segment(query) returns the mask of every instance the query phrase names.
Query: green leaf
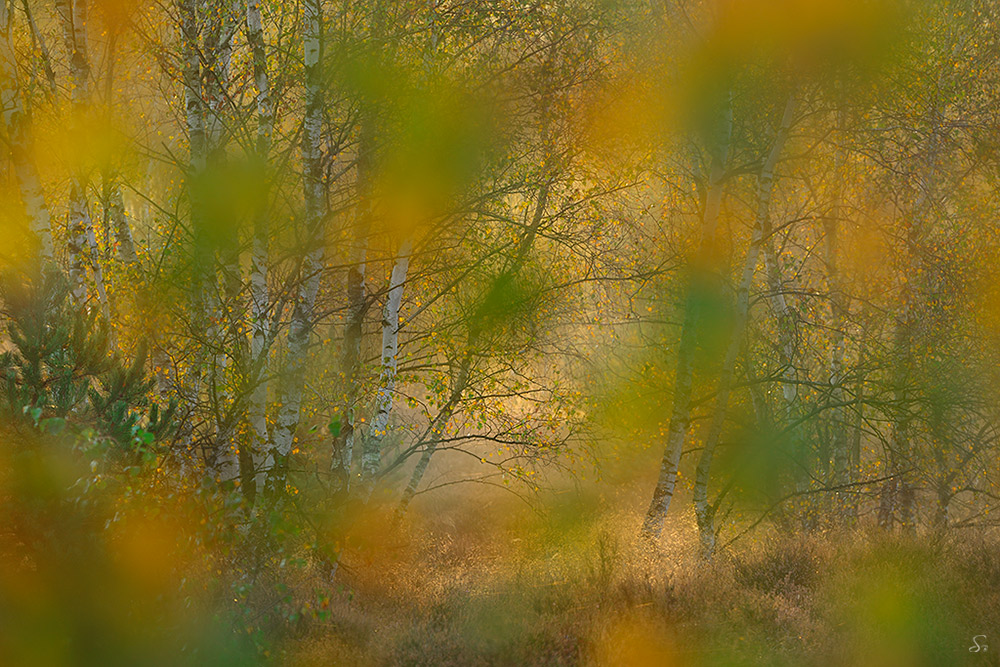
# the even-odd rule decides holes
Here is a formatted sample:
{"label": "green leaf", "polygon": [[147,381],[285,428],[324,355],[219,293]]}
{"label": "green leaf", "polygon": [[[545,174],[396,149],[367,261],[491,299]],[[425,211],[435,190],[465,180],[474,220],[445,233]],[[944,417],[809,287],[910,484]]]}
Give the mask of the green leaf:
{"label": "green leaf", "polygon": [[56,435],[64,430],[66,422],[64,418],[54,418],[56,417],[43,420],[40,422],[39,426],[43,432]]}
{"label": "green leaf", "polygon": [[328,424],[328,428],[331,434],[335,437],[339,436],[342,428],[341,422],[339,418],[336,418]]}

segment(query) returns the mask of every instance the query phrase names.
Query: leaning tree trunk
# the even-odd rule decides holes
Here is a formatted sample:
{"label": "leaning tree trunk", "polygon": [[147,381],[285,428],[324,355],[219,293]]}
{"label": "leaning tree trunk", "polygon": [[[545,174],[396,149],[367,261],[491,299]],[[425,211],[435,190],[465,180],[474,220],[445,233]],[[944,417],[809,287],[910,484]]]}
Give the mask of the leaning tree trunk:
{"label": "leaning tree trunk", "polygon": [[713,273],[717,225],[722,201],[726,168],[732,124],[732,108],[727,94],[716,137],[712,137],[710,173],[702,222],[702,234],[699,252],[690,271],[688,291],[674,377],[673,400],[666,444],[660,466],[659,476],[641,528],[641,537],[652,541],[659,538],[675,488],[679,463],[683,450],[690,418],[694,357],[700,326],[699,302],[710,289],[715,280]]}
{"label": "leaning tree trunk", "polygon": [[27,216],[30,229],[37,243],[37,256],[43,271],[55,270],[55,262],[50,215],[33,155],[33,147],[28,118],[21,100],[21,93],[17,81],[17,71],[15,57],[10,37],[12,7],[7,2],[0,4],[0,100],[4,125],[7,132],[7,140],[20,194]]}
{"label": "leaning tree trunk", "polygon": [[[465,352],[449,399],[431,424],[425,436],[427,440],[417,464],[412,472],[410,480],[402,495],[395,514],[397,520],[405,513],[419,486],[443,434],[460,402],[469,383],[475,349],[482,333],[475,318],[470,329]],[[554,175],[546,174],[548,178],[540,186],[537,194],[531,223],[521,239],[510,261],[504,269],[501,276],[513,276],[523,268],[543,222],[550,192],[554,181]],[[549,172],[549,165],[546,161],[542,172]]]}
{"label": "leaning tree trunk", "polygon": [[466,353],[462,361],[448,400],[430,425],[426,434],[426,442],[420,457],[402,494],[395,513],[395,520],[398,521],[406,512],[410,503],[415,495],[432,458],[447,428],[450,421],[462,399],[469,382],[473,356],[473,348],[476,341],[473,334],[470,339]]}
{"label": "leaning tree trunk", "polygon": [[780,123],[771,147],[758,176],[758,194],[757,211],[752,234],[736,295],[735,316],[716,394],[715,408],[696,471],[693,500],[702,553],[705,558],[709,558],[714,554],[716,543],[715,515],[717,507],[708,503],[708,485],[714,453],[720,439],[728,410],[728,402],[735,378],[736,359],[742,346],[749,309],[749,292],[758,261],[764,230],[768,225],[776,165],[785,145],[794,116],[795,100],[792,95],[786,103]]}
{"label": "leaning tree trunk", "polygon": [[31,0],[22,0],[22,8],[25,14],[32,40],[33,46],[37,48],[43,71],[46,81],[46,86],[51,97],[54,100],[57,94],[56,79],[48,47],[43,34],[39,31],[31,6]]}
{"label": "leaning tree trunk", "polygon": [[104,197],[109,229],[116,241],[118,259],[127,267],[135,267],[139,261],[131,228],[125,210],[120,178],[116,173],[106,173],[103,182]]}

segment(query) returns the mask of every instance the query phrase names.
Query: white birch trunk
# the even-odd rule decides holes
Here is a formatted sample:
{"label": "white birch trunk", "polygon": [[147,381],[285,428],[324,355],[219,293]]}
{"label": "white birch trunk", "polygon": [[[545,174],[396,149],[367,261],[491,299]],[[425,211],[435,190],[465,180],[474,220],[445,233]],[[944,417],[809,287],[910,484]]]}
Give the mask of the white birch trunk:
{"label": "white birch trunk", "polygon": [[273,492],[283,489],[285,466],[298,424],[304,381],[306,356],[313,325],[315,300],[318,290],[324,255],[322,226],[325,218],[325,203],[321,161],[322,93],[320,72],[321,40],[321,0],[303,0],[304,57],[306,85],[305,102],[306,106],[302,137],[303,181],[306,215],[306,253],[303,258],[296,302],[294,306],[287,341],[286,366],[278,398],[279,410],[270,449],[264,463],[267,487]]}
{"label": "white birch trunk", "polygon": [[[211,251],[207,252],[206,283],[209,287],[210,304],[205,308],[210,320],[206,335],[215,350],[211,362],[211,403],[215,413],[214,462],[216,472],[221,482],[233,481],[239,474],[239,455],[234,437],[236,416],[234,409],[226,350],[239,347],[239,314],[244,311],[239,302],[242,289],[242,278],[239,262],[237,230],[228,230],[219,250],[218,266]],[[209,6],[202,54],[204,60],[205,126],[206,162],[216,166],[225,163],[226,128],[225,109],[229,100],[230,72],[237,5],[232,2],[218,7]],[[218,298],[217,267],[222,276],[222,298]]]}
{"label": "white birch trunk", "polygon": [[359,494],[364,501],[368,500],[372,493],[381,463],[381,447],[388,430],[389,419],[393,406],[398,364],[399,335],[400,319],[399,315],[409,266],[412,243],[411,239],[405,239],[401,245],[391,273],[389,287],[383,311],[382,324],[382,347],[379,386],[375,402],[375,412],[368,436],[365,440],[362,455]]}
{"label": "white birch trunk", "polygon": [[27,214],[29,225],[38,245],[37,254],[42,269],[46,271],[55,269],[54,247],[51,228],[51,216],[47,205],[34,158],[31,135],[17,80],[17,71],[14,51],[10,40],[11,18],[11,7],[7,2],[0,5],[0,100],[4,125],[7,132],[8,143],[21,198]]}
{"label": "white birch trunk", "polygon": [[[842,186],[844,158],[842,149],[838,147],[835,154],[833,178],[835,179],[833,201],[830,214],[825,221],[825,245],[828,289],[830,293],[831,343],[829,382],[831,388],[832,412],[833,485],[838,488],[835,498],[835,510],[839,521],[846,521],[849,511],[849,504],[843,487],[851,481],[851,468],[849,460],[845,398],[846,394],[843,387],[844,372],[845,340],[844,328],[847,321],[848,309],[839,275],[839,233],[842,221]],[[843,110],[837,109],[838,130],[842,130]]]}
{"label": "white birch trunk", "polygon": [[238,2],[230,1],[219,7],[208,6],[208,21],[203,50],[204,62],[206,124],[205,128],[208,158],[224,149],[227,142],[226,132],[225,111],[229,98],[230,69],[233,50],[233,38],[238,23],[235,19],[240,13]]}
{"label": "white birch trunk", "polygon": [[[200,28],[196,0],[176,0],[181,23],[180,27],[183,59],[182,80],[184,89],[185,123],[188,135],[189,155],[187,182],[193,243],[192,296],[194,314],[200,329],[207,324],[207,273],[211,263],[206,256],[207,249],[201,213],[201,205],[197,182],[203,173],[206,165],[206,146],[202,92],[199,38]],[[189,406],[188,416],[183,424],[181,442],[184,458],[189,454],[193,442],[194,428],[192,409],[199,404],[203,371],[203,359],[197,358],[190,368],[186,381],[175,377],[176,384],[182,388],[183,399]]]}
{"label": "white birch trunk", "polygon": [[710,172],[702,223],[702,235],[699,256],[695,261],[696,266],[692,269],[674,379],[673,400],[666,444],[656,485],[641,528],[641,537],[651,541],[660,536],[667,511],[675,489],[678,467],[683,450],[689,423],[693,376],[693,361],[699,329],[699,316],[697,312],[697,289],[707,289],[712,280],[709,275],[716,237],[716,229],[722,202],[725,171],[732,125],[732,111],[728,96],[717,135],[713,140]]}
{"label": "white birch trunk", "polygon": [[792,465],[796,492],[803,492],[809,487],[809,462],[806,458],[800,429],[796,422],[798,417],[797,356],[796,326],[797,320],[785,297],[782,273],[773,245],[772,229],[769,223],[764,230],[764,255],[768,288],[768,299],[777,321],[779,351],[779,356],[782,367],[780,384],[782,395],[783,422],[791,442],[790,450],[793,456]]}
{"label": "white birch trunk", "polygon": [[[68,233],[69,271],[71,295],[77,305],[84,305],[87,289],[86,268],[89,264],[93,274],[94,286],[105,321],[111,318],[96,239],[88,204],[89,177],[81,170],[75,168],[71,176],[69,202]],[[77,125],[89,101],[89,83],[90,71],[87,30],[88,15],[86,0],[57,0],[56,5],[63,27],[66,49],[70,56],[71,106],[74,116],[70,123]]]}
{"label": "white birch trunk", "polygon": [[716,394],[715,407],[696,471],[693,500],[703,558],[710,558],[715,550],[716,534],[714,518],[716,507],[708,504],[708,485],[714,453],[720,439],[728,410],[728,404],[735,377],[736,360],[742,345],[749,309],[749,292],[758,261],[764,228],[768,226],[776,165],[786,142],[794,116],[795,99],[791,96],[785,106],[780,124],[767,157],[758,176],[758,194],[757,211],[751,238],[736,295],[735,316]]}
{"label": "white birch trunk", "polygon": [[133,234],[125,210],[121,186],[117,177],[111,175],[107,196],[107,203],[111,226],[117,242],[117,252],[119,260],[127,266],[133,266],[139,264]]}
{"label": "white birch trunk", "polygon": [[[257,489],[263,489],[264,480],[263,470],[268,441],[267,412],[269,338],[270,332],[270,317],[268,279],[270,223],[266,206],[255,214],[250,274],[251,337],[250,354],[252,388],[249,399],[248,416],[252,439],[250,445]],[[256,92],[257,124],[256,156],[262,170],[266,167],[271,145],[274,121],[261,14],[258,0],[247,0],[246,7],[247,40],[251,49]]]}
{"label": "white birch trunk", "polygon": [[33,43],[37,46],[49,93],[53,100],[57,94],[55,74],[52,67],[50,54],[44,37],[38,28],[30,4],[30,0],[22,0],[22,5],[32,38]]}
{"label": "white birch trunk", "polygon": [[424,475],[440,441],[446,430],[454,413],[462,399],[469,382],[474,346],[476,341],[473,335],[469,342],[469,348],[464,357],[455,380],[451,393],[447,402],[431,424],[428,430],[426,443],[420,457],[402,494],[395,513],[395,520],[399,520],[406,511],[417,491]]}
{"label": "white birch trunk", "polygon": [[[355,410],[359,397],[361,377],[361,347],[364,318],[367,308],[366,279],[366,264],[370,218],[368,210],[362,210],[357,226],[355,254],[346,279],[346,288],[348,307],[344,331],[341,371],[346,383],[344,394],[341,431],[333,437],[331,467],[332,491],[334,495],[349,493],[353,454],[356,437],[355,428],[356,415]],[[360,190],[366,188],[367,170],[361,163],[358,169],[364,174],[359,176]],[[367,197],[363,192],[360,196],[363,209],[367,209]]]}

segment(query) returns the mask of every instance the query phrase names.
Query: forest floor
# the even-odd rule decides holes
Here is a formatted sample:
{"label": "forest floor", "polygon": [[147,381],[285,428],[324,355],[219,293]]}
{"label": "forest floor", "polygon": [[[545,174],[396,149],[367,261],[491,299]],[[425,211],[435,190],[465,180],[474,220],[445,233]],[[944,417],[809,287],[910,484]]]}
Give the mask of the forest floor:
{"label": "forest floor", "polygon": [[[560,493],[541,494],[532,505],[511,494],[458,485],[418,497],[402,524],[392,522],[392,502],[339,526],[341,561],[334,580],[312,545],[316,533],[293,523],[277,526],[272,547],[262,549],[225,521],[207,522],[205,501],[189,506],[146,495],[121,495],[112,503],[68,501],[58,492],[80,474],[59,458],[0,459],[0,665],[427,665],[547,665],[640,666],[813,665],[899,667],[1000,664],[1000,537],[975,528],[909,535],[875,529],[867,515],[853,528],[801,530],[793,517],[751,525],[744,519],[726,521],[719,551],[709,563],[700,557],[689,497],[675,496],[661,541],[653,548],[637,539],[647,484],[569,485]],[[240,516],[239,506],[222,506],[217,516]]]}
{"label": "forest floor", "polygon": [[[889,535],[873,529],[821,530],[798,534],[765,527],[754,531],[706,563],[697,554],[693,516],[679,497],[658,550],[653,553],[637,540],[638,512],[612,509],[628,503],[599,496],[552,504],[543,518],[513,503],[489,502],[470,510],[452,512],[446,505],[425,506],[406,535],[382,527],[360,536],[341,567],[335,593],[319,597],[323,613],[303,613],[285,640],[273,646],[273,657],[288,665],[876,665],[880,666],[998,664],[1000,625],[1000,541],[980,538],[968,542],[959,530],[942,537]],[[299,584],[298,599],[314,598],[323,585],[306,575]]]}

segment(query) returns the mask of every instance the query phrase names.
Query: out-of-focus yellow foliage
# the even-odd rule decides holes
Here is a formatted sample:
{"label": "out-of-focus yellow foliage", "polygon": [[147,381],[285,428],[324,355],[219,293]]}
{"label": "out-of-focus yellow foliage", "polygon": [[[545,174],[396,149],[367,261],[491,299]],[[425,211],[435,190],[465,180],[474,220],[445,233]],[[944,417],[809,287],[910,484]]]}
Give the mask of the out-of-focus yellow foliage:
{"label": "out-of-focus yellow foliage", "polygon": [[593,663],[596,667],[610,667],[618,665],[633,665],[637,667],[679,667],[690,663],[679,656],[668,632],[662,622],[656,623],[645,617],[639,611],[612,621],[602,637],[598,638]]}

